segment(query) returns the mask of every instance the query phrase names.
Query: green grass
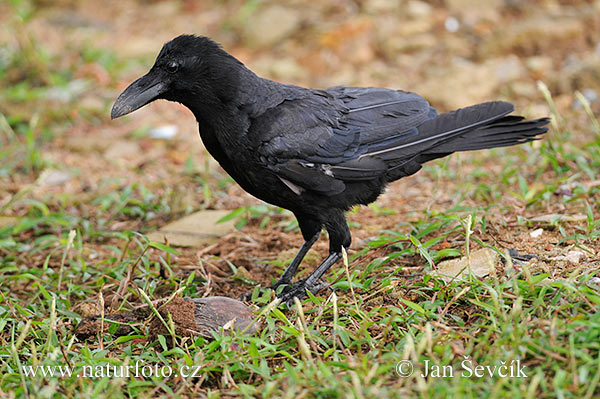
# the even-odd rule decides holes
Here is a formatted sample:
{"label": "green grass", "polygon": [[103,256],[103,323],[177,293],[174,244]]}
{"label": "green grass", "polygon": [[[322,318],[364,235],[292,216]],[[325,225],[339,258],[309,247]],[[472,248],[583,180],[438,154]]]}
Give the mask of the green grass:
{"label": "green grass", "polygon": [[[92,295],[112,278],[121,279],[126,267],[144,252],[138,242],[139,249],[128,254],[104,277],[88,266],[86,273],[72,261],[66,265],[64,281],[68,283],[59,290],[56,274],[47,269],[31,270],[19,274],[3,269],[3,284],[16,285],[27,279],[35,290],[25,302],[4,289],[0,318],[4,330],[2,351],[3,371],[1,383],[3,391],[14,391],[18,397],[27,391],[32,397],[66,395],[76,397],[102,391],[104,397],[145,396],[154,388],[166,394],[192,392],[198,381],[202,381],[201,392],[207,393],[220,387],[248,396],[255,395],[259,397],[308,395],[318,397],[356,396],[361,397],[381,396],[390,397],[419,394],[425,397],[436,397],[442,394],[499,397],[593,397],[599,382],[600,319],[598,286],[587,282],[592,273],[580,270],[562,280],[551,280],[547,274],[526,277],[527,273],[513,272],[503,278],[481,281],[474,279],[445,285],[426,276],[409,283],[394,278],[394,273],[379,278],[365,288],[360,273],[353,273],[352,280],[360,294],[350,298],[340,285],[335,289],[347,299],[342,302],[334,295],[324,298],[311,298],[304,306],[304,317],[294,310],[285,314],[273,307],[262,317],[264,328],[256,335],[219,335],[212,342],[202,338],[180,343],[173,350],[156,342],[134,342],[105,335],[101,346],[76,342],[67,327],[69,322],[79,318],[72,310],[73,301]],[[186,365],[200,367],[200,379],[149,378],[141,381],[137,379],[92,378],[24,376],[20,366],[70,366],[80,373],[86,365],[95,370],[107,364],[132,365],[136,362],[176,368]],[[452,365],[458,374],[466,357],[482,365],[499,365],[519,359],[526,367],[527,379],[493,377],[424,379],[419,377],[425,360],[438,366]],[[152,296],[157,278],[156,265],[143,254],[140,262],[143,271],[137,277],[140,289]],[[395,375],[395,364],[402,359],[412,360],[416,373],[408,379]],[[87,282],[71,283],[82,273],[88,274]],[[403,299],[397,292],[410,292],[412,300]],[[59,251],[68,249],[63,241]],[[144,337],[144,328],[135,334]],[[72,251],[80,249],[75,241]],[[377,272],[381,264],[370,269]]]}
{"label": "green grass", "polygon": [[[288,310],[276,307],[268,296],[255,295],[256,317],[263,323],[257,334],[218,332],[213,339],[168,336],[149,341],[147,323],[136,323],[130,336],[114,338],[115,323],[105,320],[107,327],[97,341],[81,342],[72,334],[81,317],[81,305],[113,305],[124,311],[170,295],[201,296],[210,281],[199,265],[191,274],[179,273],[179,267],[199,264],[194,251],[180,251],[148,240],[143,233],[184,214],[227,198],[232,181],[208,162],[198,168],[190,156],[172,181],[152,182],[138,172],[136,181],[123,176],[94,176],[98,186],[75,194],[40,190],[38,179],[46,169],[65,169],[62,159],[46,155],[57,150],[54,141],[65,138],[74,123],[115,128],[107,123],[108,108],[73,115],[78,106],[73,96],[75,71],[79,63],[98,63],[114,81],[128,65],[112,53],[86,42],[70,61],[59,62],[61,54],[33,50],[24,35],[21,52],[13,50],[0,70],[1,99],[7,104],[0,115],[0,391],[12,397],[53,398],[185,397],[344,398],[400,397],[517,398],[597,398],[600,394],[600,267],[598,256],[600,235],[600,188],[583,184],[600,178],[600,133],[597,120],[589,108],[560,115],[547,93],[555,124],[545,140],[533,145],[453,156],[425,166],[418,177],[431,183],[432,195],[443,194],[448,201],[425,203],[405,214],[376,204],[349,212],[353,229],[362,228],[361,211],[395,221],[392,227],[372,232],[362,247],[350,253],[349,263],[334,268],[326,277],[335,291],[306,299],[301,305]],[[548,271],[508,263],[495,277],[458,279],[449,283],[434,278],[432,272],[442,260],[468,254],[481,246],[503,250],[523,244],[512,237],[541,225],[528,221],[531,216],[552,213],[586,216],[577,223],[556,221],[542,225],[551,238],[537,249],[541,258],[548,252],[584,251],[587,257],[578,265],[561,266],[547,259]],[[290,212],[260,204],[240,207],[228,215],[242,231],[299,232]],[[184,369],[194,376],[106,377],[107,366],[136,366],[175,372]],[[464,365],[490,367],[515,364],[518,359],[528,377],[463,376]],[[11,24],[15,31],[25,32],[32,11],[27,2],[13,1]],[[427,364],[454,369],[454,377],[421,377]],[[238,265],[230,263],[233,276],[227,277],[226,284],[248,291],[248,281],[237,275]],[[411,376],[398,376],[397,364],[407,359],[415,369]],[[134,276],[122,298],[112,299],[130,270]],[[200,200],[193,206],[179,202],[190,189]],[[65,94],[66,102],[57,108],[48,91]],[[74,370],[71,376],[43,375],[44,371]],[[145,136],[133,132],[130,138],[140,140]],[[29,78],[20,80],[22,68]],[[283,261],[269,263],[283,268]],[[84,166],[76,173],[87,174]]]}

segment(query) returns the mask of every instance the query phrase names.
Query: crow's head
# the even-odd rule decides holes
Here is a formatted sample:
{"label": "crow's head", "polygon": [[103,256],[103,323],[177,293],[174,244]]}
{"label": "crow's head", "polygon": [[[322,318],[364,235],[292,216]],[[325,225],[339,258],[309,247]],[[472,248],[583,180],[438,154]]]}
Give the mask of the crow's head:
{"label": "crow's head", "polygon": [[241,63],[221,49],[219,45],[205,37],[189,35],[182,35],[165,44],[159,54],[153,66],[148,73],[135,81],[120,94],[112,107],[111,118],[114,119],[132,112],[157,99],[164,99],[181,103],[193,110],[227,101],[233,96],[238,80],[238,72],[246,69]]}

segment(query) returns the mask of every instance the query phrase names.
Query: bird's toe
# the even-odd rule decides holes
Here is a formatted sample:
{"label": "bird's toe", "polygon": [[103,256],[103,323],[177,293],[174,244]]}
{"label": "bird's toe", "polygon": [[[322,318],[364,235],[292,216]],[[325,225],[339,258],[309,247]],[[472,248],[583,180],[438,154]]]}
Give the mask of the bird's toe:
{"label": "bird's toe", "polygon": [[287,307],[290,308],[294,305],[294,296],[301,300],[307,296],[307,291],[311,291],[311,294],[316,294],[330,285],[327,282],[320,280],[312,284],[307,283],[306,279],[302,279],[285,288],[277,297],[281,299],[282,303],[286,303]]}
{"label": "bird's toe", "polygon": [[240,300],[243,301],[250,301],[252,299],[253,293],[254,292],[248,292],[246,293],[245,293],[240,296]]}

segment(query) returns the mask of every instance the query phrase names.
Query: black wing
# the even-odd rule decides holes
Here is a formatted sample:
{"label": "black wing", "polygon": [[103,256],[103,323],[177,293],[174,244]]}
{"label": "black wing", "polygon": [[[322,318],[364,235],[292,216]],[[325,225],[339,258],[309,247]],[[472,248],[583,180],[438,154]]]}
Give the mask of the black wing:
{"label": "black wing", "polygon": [[305,189],[331,195],[342,192],[345,188],[345,182],[368,180],[385,174],[389,167],[383,158],[368,155],[414,140],[419,133],[417,127],[436,116],[436,112],[425,99],[413,93],[385,89],[335,87],[324,91],[310,91],[301,96],[285,101],[255,119],[248,133],[252,143],[263,163],[277,174],[294,191]]}

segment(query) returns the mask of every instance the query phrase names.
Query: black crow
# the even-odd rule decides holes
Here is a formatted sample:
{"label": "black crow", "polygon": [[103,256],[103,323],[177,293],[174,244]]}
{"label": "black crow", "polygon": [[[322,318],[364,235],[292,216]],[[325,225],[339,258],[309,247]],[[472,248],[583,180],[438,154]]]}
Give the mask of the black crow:
{"label": "black crow", "polygon": [[[111,114],[113,119],[127,114],[159,98],[181,103],[191,110],[198,122],[200,135],[206,148],[228,174],[248,192],[261,200],[292,211],[296,217],[305,242],[273,288],[284,286],[278,295],[286,302],[305,295],[307,289],[316,294],[323,286],[321,276],[342,257],[342,248],[350,247],[351,237],[344,213],[355,204],[368,204],[376,200],[388,183],[417,172],[425,162],[449,155],[453,152],[516,145],[534,140],[547,131],[548,118],[529,120],[511,114],[515,106],[505,101],[486,102],[439,115],[425,99],[414,93],[383,88],[338,86],[322,90],[283,84],[259,77],[209,38],[190,35],[182,35],[165,44],[149,72],[131,84],[115,101]],[[292,284],[292,279],[305,254],[317,240],[324,226],[329,235],[329,256],[307,277]]]}

